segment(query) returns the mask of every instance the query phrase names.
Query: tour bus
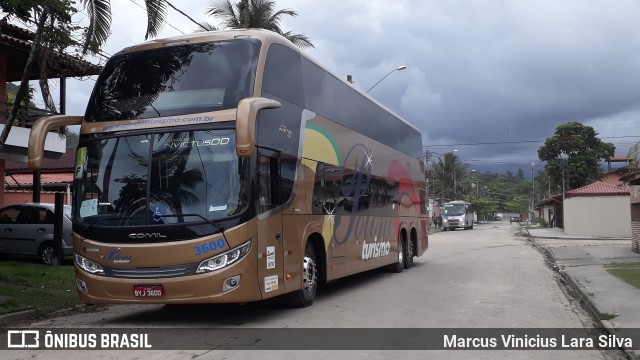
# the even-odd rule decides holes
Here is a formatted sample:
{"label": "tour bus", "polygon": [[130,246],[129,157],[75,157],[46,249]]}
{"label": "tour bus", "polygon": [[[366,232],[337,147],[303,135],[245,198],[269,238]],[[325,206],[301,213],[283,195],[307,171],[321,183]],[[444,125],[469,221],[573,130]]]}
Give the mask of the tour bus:
{"label": "tour bus", "polygon": [[444,231],[449,230],[454,230],[457,228],[463,228],[464,230],[473,229],[474,221],[474,210],[472,204],[468,202],[458,200],[445,203],[442,208],[442,228]]}
{"label": "tour bus", "polygon": [[425,176],[421,136],[418,129],[312,61],[284,37],[265,30],[235,30],[199,33],[149,42],[123,49],[106,63],[95,85],[84,116],[58,116],[37,120],[30,134],[29,163],[34,170],[41,167],[45,134],[54,127],[80,125],[73,186],[73,239],[76,281],[80,299],[86,303],[245,303],[282,295],[297,307],[310,306],[315,298],[318,284],[379,267],[398,273],[412,266],[413,258],[422,255],[428,248]]}

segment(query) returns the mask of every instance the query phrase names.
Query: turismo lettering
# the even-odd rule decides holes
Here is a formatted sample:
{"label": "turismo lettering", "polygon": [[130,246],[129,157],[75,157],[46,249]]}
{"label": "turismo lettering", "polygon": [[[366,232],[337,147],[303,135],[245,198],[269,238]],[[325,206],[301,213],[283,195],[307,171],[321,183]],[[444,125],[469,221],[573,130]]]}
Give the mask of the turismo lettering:
{"label": "turismo lettering", "polygon": [[382,242],[366,243],[366,240],[363,244],[362,253],[362,259],[365,260],[389,255],[390,251],[390,241]]}

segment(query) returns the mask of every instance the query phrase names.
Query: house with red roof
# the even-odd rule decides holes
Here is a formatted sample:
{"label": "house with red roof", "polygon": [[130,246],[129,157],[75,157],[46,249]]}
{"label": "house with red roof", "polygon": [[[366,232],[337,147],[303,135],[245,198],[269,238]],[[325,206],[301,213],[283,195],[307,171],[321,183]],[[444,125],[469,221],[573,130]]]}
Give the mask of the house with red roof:
{"label": "house with red roof", "polygon": [[536,209],[538,212],[537,217],[541,218],[547,223],[549,227],[556,227],[563,228],[563,194],[556,194],[540,202],[535,205]]}
{"label": "house with red roof", "polygon": [[612,238],[631,238],[631,232],[630,191],[625,187],[612,185],[599,181],[580,188],[567,191],[564,196],[563,205],[564,230],[566,234],[578,236]]}
{"label": "house with red roof", "polygon": [[[58,159],[44,159],[42,168],[39,175],[39,179],[35,179],[35,183],[40,185],[40,201],[43,202],[53,203],[55,198],[55,192],[62,192],[66,193],[65,200],[65,204],[71,204],[71,187],[73,179],[75,160],[75,151],[70,149]],[[33,201],[34,178],[34,174],[33,170],[29,169],[26,163],[19,162],[7,161],[6,166],[4,180],[4,196],[6,204],[11,204],[29,202]]]}

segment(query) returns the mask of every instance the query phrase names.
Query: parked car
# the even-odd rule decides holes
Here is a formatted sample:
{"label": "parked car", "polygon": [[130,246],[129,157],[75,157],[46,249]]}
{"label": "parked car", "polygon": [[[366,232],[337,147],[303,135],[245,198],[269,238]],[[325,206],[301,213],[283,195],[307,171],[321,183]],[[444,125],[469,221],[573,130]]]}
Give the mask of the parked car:
{"label": "parked car", "polygon": [[515,222],[520,222],[520,217],[518,216],[511,216],[510,219],[510,223]]}
{"label": "parked car", "polygon": [[[28,255],[37,255],[44,264],[51,264],[54,252],[54,228],[55,216],[54,212],[55,206],[49,203],[24,203],[6,206],[0,209],[0,253]],[[72,231],[71,220],[71,207],[65,204],[64,208],[63,225],[63,256],[72,256],[73,252],[71,235]]]}

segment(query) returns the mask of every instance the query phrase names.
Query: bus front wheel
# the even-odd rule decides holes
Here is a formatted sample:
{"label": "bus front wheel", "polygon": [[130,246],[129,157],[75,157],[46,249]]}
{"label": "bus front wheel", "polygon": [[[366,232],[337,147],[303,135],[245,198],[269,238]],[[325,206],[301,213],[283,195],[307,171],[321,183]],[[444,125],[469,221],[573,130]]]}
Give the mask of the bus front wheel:
{"label": "bus front wheel", "polygon": [[311,306],[316,296],[318,284],[317,263],[317,259],[313,245],[309,240],[305,247],[305,251],[302,264],[302,288],[290,294],[290,302],[292,306],[301,308]]}

